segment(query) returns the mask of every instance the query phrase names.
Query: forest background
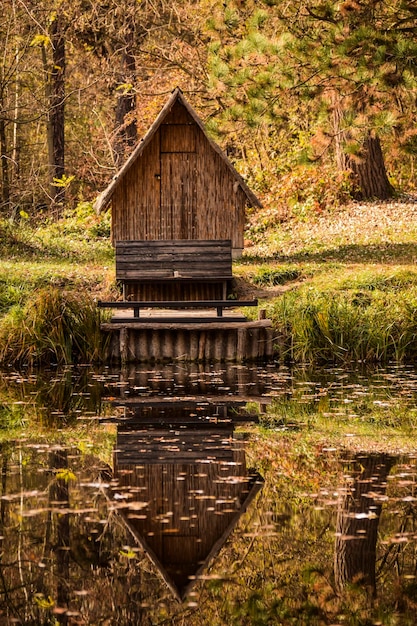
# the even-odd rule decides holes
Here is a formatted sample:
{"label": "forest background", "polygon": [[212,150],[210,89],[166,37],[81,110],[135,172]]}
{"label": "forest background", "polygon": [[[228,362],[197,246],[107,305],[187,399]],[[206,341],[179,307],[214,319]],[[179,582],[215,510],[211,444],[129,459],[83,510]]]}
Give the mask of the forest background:
{"label": "forest background", "polygon": [[414,117],[417,81],[417,3],[413,1],[356,1],[334,2],[267,0],[256,1],[126,0],[3,0],[0,22],[1,69],[0,80],[1,214],[6,218],[56,216],[91,201],[104,189],[138,139],[144,134],[172,89],[179,85],[210,131],[264,203],[264,223],[278,221],[293,211],[321,211],[353,197],[385,199],[398,192],[414,193],[417,134]]}
{"label": "forest background", "polygon": [[276,356],[281,362],[417,362],[417,275],[416,268],[417,214],[415,171],[417,152],[416,105],[417,79],[417,1],[348,0],[344,2],[264,0],[200,0],[98,0],[3,0],[0,21],[0,148],[0,364],[69,363],[101,360],[102,340],[96,300],[117,298],[109,212],[95,215],[94,202],[154,120],[173,88],[180,87],[215,139],[263,203],[263,208],[248,210],[244,257],[234,263],[235,296],[256,296],[273,324]]}

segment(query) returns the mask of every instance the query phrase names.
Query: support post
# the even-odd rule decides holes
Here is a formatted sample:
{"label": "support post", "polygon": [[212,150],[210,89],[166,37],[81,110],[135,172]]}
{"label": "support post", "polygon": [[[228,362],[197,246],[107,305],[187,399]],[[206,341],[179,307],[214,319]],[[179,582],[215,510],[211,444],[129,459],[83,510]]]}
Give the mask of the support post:
{"label": "support post", "polygon": [[120,329],[119,341],[120,341],[120,353],[121,363],[123,364],[128,362],[128,331],[127,327],[124,327]]}

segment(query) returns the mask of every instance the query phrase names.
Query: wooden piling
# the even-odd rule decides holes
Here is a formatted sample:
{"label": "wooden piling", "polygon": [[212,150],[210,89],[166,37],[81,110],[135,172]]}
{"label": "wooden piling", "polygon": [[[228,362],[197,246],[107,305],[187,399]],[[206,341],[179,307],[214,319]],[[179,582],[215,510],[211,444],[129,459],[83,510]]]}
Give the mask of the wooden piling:
{"label": "wooden piling", "polygon": [[103,323],[101,328],[104,335],[110,335],[109,341],[105,342],[108,347],[105,357],[107,361],[126,363],[183,361],[198,362],[231,362],[262,361],[272,358],[273,354],[271,320],[266,319],[256,321],[188,324],[167,322],[150,323],[124,322]]}

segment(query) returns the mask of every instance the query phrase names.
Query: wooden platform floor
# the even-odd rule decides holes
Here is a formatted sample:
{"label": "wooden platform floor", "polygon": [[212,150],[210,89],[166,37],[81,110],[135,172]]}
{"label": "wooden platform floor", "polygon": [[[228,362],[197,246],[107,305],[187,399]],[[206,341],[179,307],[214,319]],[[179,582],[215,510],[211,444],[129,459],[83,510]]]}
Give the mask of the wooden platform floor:
{"label": "wooden platform floor", "polygon": [[176,318],[181,318],[187,320],[188,317],[191,321],[195,319],[206,319],[217,321],[221,324],[223,319],[235,322],[240,321],[244,322],[249,320],[237,310],[229,309],[223,310],[223,315],[219,318],[214,308],[202,309],[153,309],[141,309],[139,319],[134,317],[132,309],[119,309],[112,316],[112,322],[116,322],[124,320],[151,322],[157,319],[169,321]]}

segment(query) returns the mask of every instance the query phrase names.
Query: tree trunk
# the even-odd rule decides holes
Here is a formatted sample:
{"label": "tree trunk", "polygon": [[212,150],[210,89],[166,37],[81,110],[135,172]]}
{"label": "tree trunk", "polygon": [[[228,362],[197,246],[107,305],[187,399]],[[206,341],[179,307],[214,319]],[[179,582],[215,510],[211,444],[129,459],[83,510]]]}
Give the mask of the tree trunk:
{"label": "tree trunk", "polygon": [[356,199],[376,199],[385,200],[392,197],[394,191],[387,176],[384,158],[379,137],[372,132],[368,132],[357,154],[351,155],[346,153],[345,147],[348,142],[352,142],[352,137],[348,130],[344,129],[344,118],[343,111],[338,95],[333,96],[333,125],[334,129],[336,162],[338,169],[349,173],[354,190],[353,194]]}
{"label": "tree trunk", "polygon": [[335,580],[337,589],[341,592],[349,582],[360,584],[367,588],[371,597],[376,597],[376,577],[375,570],[378,527],[382,508],[380,497],[386,492],[386,481],[390,471],[395,462],[395,458],[382,454],[377,454],[368,456],[356,456],[351,474],[353,479],[344,490],[344,494],[339,504],[336,527],[335,560]]}
{"label": "tree trunk", "polygon": [[[68,624],[68,618],[65,612],[69,609],[70,597],[70,525],[68,509],[69,509],[69,491],[68,480],[57,476],[51,484],[49,492],[50,498],[50,505],[55,510],[57,534],[54,549],[56,560],[56,569],[55,569],[57,585],[57,607],[66,610],[59,617],[59,623],[63,625]],[[50,467],[52,470],[61,471],[68,469],[68,455],[66,450],[58,450],[50,454]],[[60,509],[66,510],[60,513]]]}
{"label": "tree trunk", "polygon": [[49,78],[49,91],[48,144],[52,202],[51,213],[58,217],[62,212],[63,205],[65,200],[65,185],[63,179],[65,171],[65,74],[66,67],[65,48],[65,35],[62,20],[58,15],[51,24],[50,33],[52,48],[52,68]]}
{"label": "tree trunk", "polygon": [[347,161],[347,169],[351,171],[352,180],[355,187],[358,191],[356,195],[358,199],[375,199],[385,200],[393,196],[393,189],[388,179],[379,137],[370,133],[369,132],[363,143],[362,147],[358,156],[354,157],[349,157]]}
{"label": "tree trunk", "polygon": [[131,45],[133,37],[133,33],[131,33],[128,44],[122,54],[120,84],[126,86],[122,93],[118,97],[115,114],[115,137],[113,145],[115,164],[121,166],[126,157],[128,152],[137,142],[136,99],[136,94],[134,90],[134,85],[136,77],[136,63],[135,58],[131,51]]}
{"label": "tree trunk", "polygon": [[1,198],[1,210],[6,213],[9,208],[10,204],[9,160],[7,153],[6,122],[3,118],[0,118],[0,139],[1,161],[1,187],[2,191]]}

